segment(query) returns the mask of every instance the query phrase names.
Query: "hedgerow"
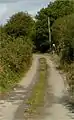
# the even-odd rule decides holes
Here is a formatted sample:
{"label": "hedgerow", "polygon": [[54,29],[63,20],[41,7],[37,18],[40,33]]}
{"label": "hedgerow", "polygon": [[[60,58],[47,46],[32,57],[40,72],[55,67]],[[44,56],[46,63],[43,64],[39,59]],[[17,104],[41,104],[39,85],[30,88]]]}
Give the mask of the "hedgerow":
{"label": "hedgerow", "polygon": [[16,39],[9,36],[1,36],[0,42],[1,46],[0,51],[0,69],[1,67],[0,74],[0,88],[3,89],[8,89],[9,87],[14,85],[17,81],[23,71],[25,72],[30,64],[31,63],[32,53],[32,44],[28,38],[20,37],[16,38]]}
{"label": "hedgerow", "polygon": [[60,57],[60,61],[61,65],[63,68],[67,73],[67,78],[70,89],[70,92],[74,99],[74,14],[71,15],[67,16],[66,16],[57,20],[56,21],[53,25],[52,28],[52,32],[53,42],[55,43],[56,47],[56,51],[59,55]]}
{"label": "hedgerow", "polygon": [[52,33],[53,41],[56,45],[56,49],[59,54],[60,52],[61,58],[61,60],[68,62],[74,61],[74,14],[71,15],[67,16],[66,16],[57,20],[56,21],[53,25],[52,28]]}
{"label": "hedgerow", "polygon": [[0,70],[1,68],[0,73],[0,88],[3,89],[7,89],[12,86],[16,83],[20,76],[23,71],[25,72],[30,64],[31,63],[32,53],[32,44],[28,38],[20,37],[16,38],[16,39],[9,36],[1,36],[0,43],[1,44],[0,49]]}
{"label": "hedgerow", "polygon": [[32,59],[32,54],[33,42],[32,38],[33,40],[34,30],[34,22],[31,16],[27,13],[21,12],[19,12],[15,14],[11,16],[11,17],[7,22],[5,25],[0,27],[0,91],[4,91],[8,90],[14,86],[21,78],[22,74],[26,72],[31,63]]}

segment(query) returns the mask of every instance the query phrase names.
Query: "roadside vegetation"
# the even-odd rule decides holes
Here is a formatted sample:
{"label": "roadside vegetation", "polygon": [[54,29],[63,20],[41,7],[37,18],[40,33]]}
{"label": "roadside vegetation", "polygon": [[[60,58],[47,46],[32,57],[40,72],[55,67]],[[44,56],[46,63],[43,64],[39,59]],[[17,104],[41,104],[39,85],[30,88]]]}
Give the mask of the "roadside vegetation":
{"label": "roadside vegetation", "polygon": [[[50,20],[50,27],[52,28],[53,23],[58,19],[61,17],[62,17],[73,14],[74,12],[74,1],[72,0],[55,0],[54,2],[50,2],[46,8],[42,8],[37,14],[36,17],[37,22],[36,23],[36,38],[35,42],[36,46],[36,49],[41,52],[46,52],[49,48],[50,47],[49,38],[48,23],[48,16]],[[53,39],[53,36],[52,37]],[[52,42],[53,44],[53,41]]]}
{"label": "roadside vegetation", "polygon": [[63,69],[64,69],[64,70],[67,74],[67,79],[70,89],[69,91],[71,96],[73,97],[73,101],[74,99],[74,21],[73,23],[74,19],[74,14],[71,15],[67,16],[66,16],[55,21],[55,22],[52,27],[52,32],[53,40],[56,45],[56,53],[59,55],[60,59],[60,68]]}
{"label": "roadside vegetation", "polygon": [[[15,86],[18,81],[19,81],[22,76],[24,72],[26,72],[31,64],[32,58],[32,52],[33,44],[32,40],[33,28],[34,22],[33,20],[27,12],[27,14],[22,12],[18,12],[20,13],[17,13],[10,18],[10,19],[6,24],[6,25],[0,27],[0,92],[8,91],[9,90]],[[29,25],[28,23],[29,21]]]}
{"label": "roadside vegetation", "polygon": [[30,116],[30,118],[32,114],[37,114],[35,113],[39,112],[41,106],[44,106],[45,92],[46,92],[47,84],[47,66],[46,59],[45,58],[41,58],[40,57],[39,62],[38,76],[37,79],[38,79],[35,85],[32,90],[31,96],[30,97],[27,101],[28,108],[24,111],[27,112]]}
{"label": "roadside vegetation", "polygon": [[[41,52],[45,52],[48,51],[48,48],[49,50],[51,45],[51,49],[53,49],[53,42],[55,45],[55,51],[58,56],[58,59],[60,59],[60,66],[67,74],[67,79],[70,89],[70,94],[73,98],[74,96],[74,1],[72,0],[62,0],[64,1],[59,0],[55,0],[54,2],[49,3],[49,5],[45,8],[43,8],[37,13],[36,18],[37,19],[36,26],[36,39],[35,43],[36,45],[36,49]],[[49,39],[48,22],[48,16],[50,19],[51,35],[52,41],[51,39],[51,44],[50,44]]]}
{"label": "roadside vegetation", "polygon": [[[72,0],[62,0],[64,1],[58,0],[53,1],[55,2],[50,2],[46,8],[42,8],[37,14],[35,17],[36,18],[35,22],[33,19],[28,13],[20,12],[13,15],[8,21],[5,25],[0,27],[0,91],[4,91],[11,88],[11,86],[14,86],[18,81],[21,76],[22,73],[27,70],[28,66],[31,64],[32,56],[32,51],[43,52],[41,53],[47,52],[50,48],[51,45],[51,50],[53,47],[53,42],[55,45],[55,51],[59,57],[61,66],[67,73],[67,79],[70,87],[71,95],[74,96],[74,1]],[[49,40],[48,21],[48,17],[50,18],[51,36],[52,39],[50,44]]]}

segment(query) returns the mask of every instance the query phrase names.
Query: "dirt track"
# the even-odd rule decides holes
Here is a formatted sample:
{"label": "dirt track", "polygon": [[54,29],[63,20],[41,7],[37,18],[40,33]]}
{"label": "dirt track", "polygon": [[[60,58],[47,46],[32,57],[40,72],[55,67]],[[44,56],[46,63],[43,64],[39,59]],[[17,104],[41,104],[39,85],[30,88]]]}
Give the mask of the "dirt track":
{"label": "dirt track", "polygon": [[[6,98],[1,98],[1,95],[0,98],[0,120],[23,120],[24,118],[24,113],[22,113],[22,116],[20,112],[19,114],[18,112],[18,116],[17,114],[19,107],[22,107],[23,107],[22,105],[24,100],[26,99],[27,95],[28,94],[30,89],[32,86],[33,82],[36,72],[36,71],[38,64],[38,60],[39,56],[35,56],[37,55],[33,56],[33,63],[30,69],[26,75],[25,75],[21,81],[14,90],[15,91],[12,91],[9,95],[9,96],[4,97]],[[23,112],[22,110],[21,112],[21,108],[20,109],[21,113],[22,111]]]}
{"label": "dirt track", "polygon": [[[49,100],[50,103],[50,99],[51,99],[51,103],[48,104],[52,104],[50,105],[49,105],[45,108],[45,112],[43,116],[41,117],[43,118],[37,118],[37,120],[73,120],[74,118],[73,114],[71,114],[67,107],[65,102],[66,102],[65,100],[67,92],[65,88],[66,88],[64,84],[64,81],[62,77],[58,71],[56,69],[54,64],[50,59],[48,56],[45,56],[45,57],[49,66],[49,70],[48,83],[51,89],[49,90],[51,91],[48,91],[51,96],[49,95],[48,101]],[[30,69],[26,75],[18,85],[18,87],[16,87],[12,93],[5,99],[0,100],[0,120],[24,120],[24,113],[21,114],[20,111],[23,112],[21,109],[22,107],[24,110],[23,102],[26,98],[27,94],[29,91],[30,87],[33,83],[35,74],[36,74],[36,70],[38,65],[38,58],[42,56],[44,56],[44,55],[35,55],[33,61],[33,63]]]}
{"label": "dirt track", "polygon": [[[47,61],[48,64],[50,68],[49,67],[49,72],[48,83],[50,87],[50,93],[48,93],[52,95],[50,96],[49,94],[49,97],[53,96],[52,97],[51,103],[51,105],[47,106],[46,110],[45,111],[45,117],[39,120],[73,120],[74,118],[74,114],[73,114],[68,110],[67,105],[67,95],[66,86],[65,86],[63,77],[60,75],[59,71],[57,71],[54,64],[50,59],[49,57],[46,57]],[[51,99],[51,98],[49,98],[49,100]]]}

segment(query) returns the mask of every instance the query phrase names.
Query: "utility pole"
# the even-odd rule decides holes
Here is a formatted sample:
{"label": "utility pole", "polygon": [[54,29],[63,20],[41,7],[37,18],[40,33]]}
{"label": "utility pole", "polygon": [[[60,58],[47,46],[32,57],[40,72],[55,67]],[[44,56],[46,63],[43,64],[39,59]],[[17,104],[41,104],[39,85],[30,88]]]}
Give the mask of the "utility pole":
{"label": "utility pole", "polygon": [[50,50],[51,48],[51,35],[50,24],[50,20],[48,16],[48,26],[49,34],[49,38]]}

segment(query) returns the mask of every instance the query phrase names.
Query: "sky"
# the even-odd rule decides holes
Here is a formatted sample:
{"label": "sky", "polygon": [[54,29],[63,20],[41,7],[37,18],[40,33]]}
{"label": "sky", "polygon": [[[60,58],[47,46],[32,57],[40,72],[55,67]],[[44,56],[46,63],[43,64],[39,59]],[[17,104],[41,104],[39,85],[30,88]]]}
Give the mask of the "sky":
{"label": "sky", "polygon": [[2,24],[6,23],[6,22],[10,17],[11,16],[16,13],[20,11],[22,11],[26,12],[26,11],[30,14],[34,16],[35,16],[38,11],[43,7],[46,7],[50,1],[54,1],[52,0],[0,0],[0,24]]}

